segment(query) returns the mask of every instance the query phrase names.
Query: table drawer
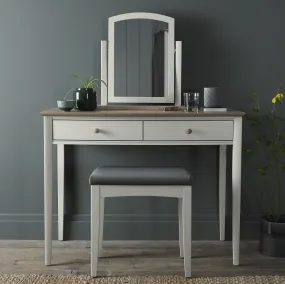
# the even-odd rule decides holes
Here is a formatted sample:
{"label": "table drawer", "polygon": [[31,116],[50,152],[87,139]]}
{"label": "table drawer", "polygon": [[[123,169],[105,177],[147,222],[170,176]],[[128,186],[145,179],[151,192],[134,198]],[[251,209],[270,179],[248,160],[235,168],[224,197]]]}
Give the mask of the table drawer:
{"label": "table drawer", "polygon": [[171,140],[175,141],[184,140],[199,140],[203,141],[208,140],[215,140],[220,141],[233,139],[233,121],[144,121],[144,140]]}
{"label": "table drawer", "polygon": [[142,121],[79,121],[53,120],[53,139],[56,140],[120,140],[142,140]]}

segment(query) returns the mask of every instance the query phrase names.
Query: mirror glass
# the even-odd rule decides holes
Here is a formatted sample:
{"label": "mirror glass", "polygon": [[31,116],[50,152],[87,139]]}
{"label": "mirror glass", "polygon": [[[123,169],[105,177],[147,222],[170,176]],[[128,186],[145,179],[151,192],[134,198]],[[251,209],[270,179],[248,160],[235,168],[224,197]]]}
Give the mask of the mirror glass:
{"label": "mirror glass", "polygon": [[114,97],[163,97],[167,87],[165,85],[167,82],[167,44],[168,24],[164,22],[142,19],[134,19],[130,20],[120,21],[115,23],[114,62]]}

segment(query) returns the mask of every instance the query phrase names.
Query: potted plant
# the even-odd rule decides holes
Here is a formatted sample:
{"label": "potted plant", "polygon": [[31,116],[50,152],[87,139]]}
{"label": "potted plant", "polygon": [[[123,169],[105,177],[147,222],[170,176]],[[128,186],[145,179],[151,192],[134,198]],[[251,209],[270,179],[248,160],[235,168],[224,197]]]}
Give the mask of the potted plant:
{"label": "potted plant", "polygon": [[280,114],[280,108],[284,98],[284,93],[278,90],[277,94],[272,98],[270,111],[266,112],[261,112],[256,94],[253,95],[253,114],[246,116],[252,127],[254,138],[254,147],[245,151],[250,152],[256,151],[257,162],[258,188],[259,189],[264,213],[261,219],[260,246],[260,250],[263,254],[271,256],[281,257],[285,257],[285,217],[284,213],[285,205],[285,186],[282,178],[285,168],[284,157],[285,159],[285,135],[284,126],[285,120]]}
{"label": "potted plant", "polygon": [[94,87],[100,88],[99,87],[99,86],[96,82],[96,81],[100,81],[104,83],[107,88],[107,85],[103,80],[97,79],[92,76],[90,78],[84,79],[79,77],[75,75],[72,76],[74,77],[80,81],[82,85],[80,88],[76,88],[74,92],[75,109],[83,111],[92,111],[96,109],[97,107],[97,101],[96,92]]}

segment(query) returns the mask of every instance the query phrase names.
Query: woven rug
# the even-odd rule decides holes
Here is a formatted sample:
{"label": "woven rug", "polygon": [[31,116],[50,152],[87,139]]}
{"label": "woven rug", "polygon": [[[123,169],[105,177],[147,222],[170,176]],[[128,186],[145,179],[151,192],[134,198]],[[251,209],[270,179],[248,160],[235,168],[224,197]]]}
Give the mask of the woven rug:
{"label": "woven rug", "polygon": [[285,276],[261,276],[227,277],[198,278],[191,278],[185,279],[184,277],[176,276],[157,276],[125,277],[111,277],[93,278],[93,279],[88,276],[84,276],[68,275],[64,276],[46,275],[0,275],[0,283],[3,284],[185,284],[248,284],[285,284]]}

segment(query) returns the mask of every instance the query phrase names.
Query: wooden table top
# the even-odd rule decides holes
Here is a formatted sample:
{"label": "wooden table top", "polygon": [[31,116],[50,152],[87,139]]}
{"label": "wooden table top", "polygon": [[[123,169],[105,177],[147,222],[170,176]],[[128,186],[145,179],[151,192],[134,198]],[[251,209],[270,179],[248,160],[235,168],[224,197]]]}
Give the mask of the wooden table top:
{"label": "wooden table top", "polygon": [[[67,111],[63,111],[57,108],[48,109],[41,112],[40,114],[43,116],[53,116],[76,117],[241,117],[245,115],[245,113],[240,111],[231,110],[223,111],[206,111],[200,110],[197,112],[185,112],[183,107],[179,107],[173,108],[158,106],[100,106],[94,111],[81,111],[75,110]],[[164,110],[164,108],[168,109],[170,110]]]}

